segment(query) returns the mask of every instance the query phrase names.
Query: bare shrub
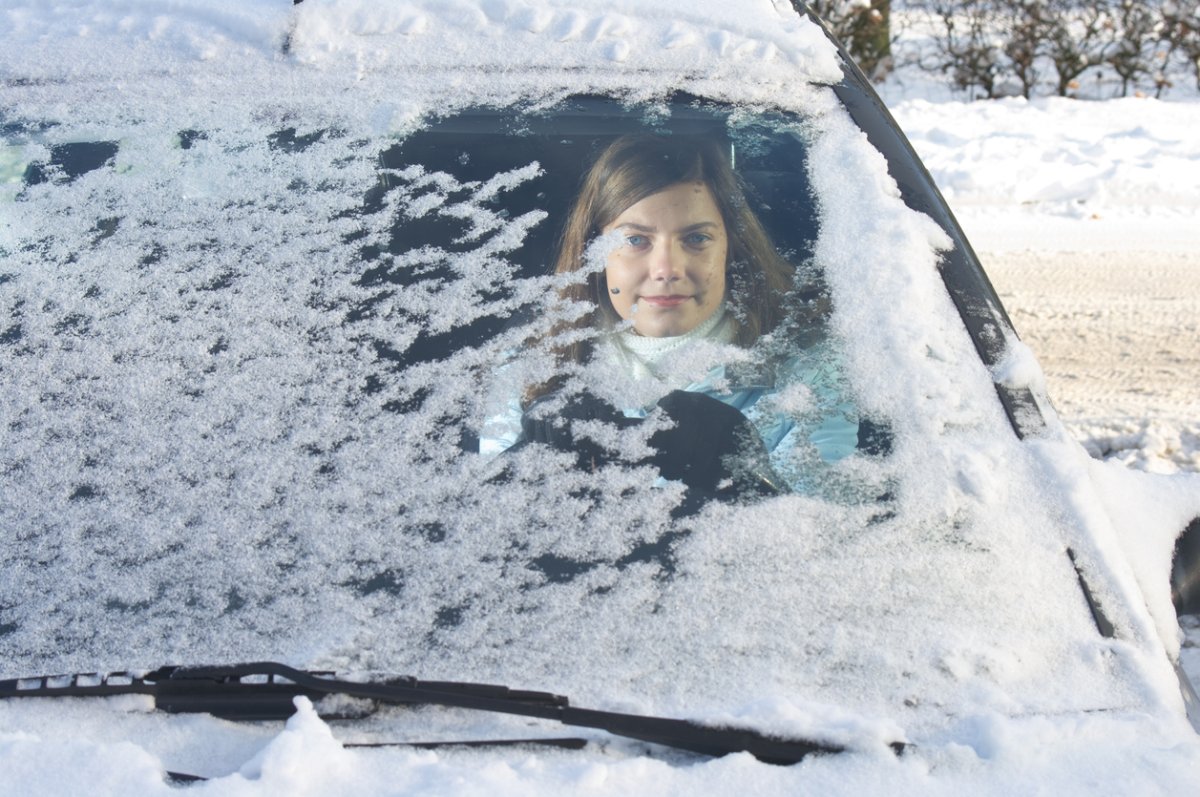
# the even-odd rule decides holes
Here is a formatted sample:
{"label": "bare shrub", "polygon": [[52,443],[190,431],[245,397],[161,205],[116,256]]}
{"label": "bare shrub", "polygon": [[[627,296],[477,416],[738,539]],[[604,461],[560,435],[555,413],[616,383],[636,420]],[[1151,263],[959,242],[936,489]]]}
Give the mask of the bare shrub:
{"label": "bare shrub", "polygon": [[[1096,77],[1094,91],[1125,95],[1147,88],[1159,95],[1171,86],[1170,73],[1182,67],[1193,73],[1200,88],[1200,0],[908,0],[903,7],[933,32],[933,42],[913,57],[923,68],[944,73],[955,88],[970,95],[990,98],[1018,94],[1028,98],[1050,92],[1061,96],[1079,96],[1085,75]],[[1116,78],[1104,87],[1107,72]]]}
{"label": "bare shrub", "polygon": [[816,0],[806,3],[800,3],[793,0],[793,4],[799,6],[806,5],[827,23],[830,29],[845,46],[865,74],[871,79],[877,81],[882,80],[892,67],[891,47],[892,43],[890,20],[890,0]]}
{"label": "bare shrub", "polygon": [[1200,0],[1166,0],[1161,7],[1163,19],[1162,42],[1166,52],[1164,70],[1177,63],[1192,74],[1195,79],[1197,89],[1200,90]]}

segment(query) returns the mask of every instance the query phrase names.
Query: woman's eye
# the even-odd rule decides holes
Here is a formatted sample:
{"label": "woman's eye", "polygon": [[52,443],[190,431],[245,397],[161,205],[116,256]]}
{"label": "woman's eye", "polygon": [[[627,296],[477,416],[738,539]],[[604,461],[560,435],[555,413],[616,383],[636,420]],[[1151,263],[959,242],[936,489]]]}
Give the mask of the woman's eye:
{"label": "woman's eye", "polygon": [[647,236],[636,234],[626,236],[625,241],[627,245],[636,248],[640,248],[644,246],[649,242]]}
{"label": "woman's eye", "polygon": [[687,235],[684,240],[685,244],[694,247],[700,247],[712,240],[712,237],[705,233],[695,232]]}

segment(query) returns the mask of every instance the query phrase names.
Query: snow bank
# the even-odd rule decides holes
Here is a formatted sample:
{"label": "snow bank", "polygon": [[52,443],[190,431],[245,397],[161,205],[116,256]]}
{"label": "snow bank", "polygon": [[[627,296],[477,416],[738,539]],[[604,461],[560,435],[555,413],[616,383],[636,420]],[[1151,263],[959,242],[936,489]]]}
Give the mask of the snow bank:
{"label": "snow bank", "polygon": [[1030,101],[1011,99],[983,102],[934,102],[918,99],[900,101],[891,108],[965,228],[978,251],[1000,251],[1024,248],[1115,251],[1172,249],[1195,252],[1200,240],[1200,143],[1194,133],[1200,123],[1200,103],[1133,98],[1100,102],[1047,98]]}
{"label": "snow bank", "polygon": [[1176,427],[1151,421],[1122,420],[1100,423],[1083,421],[1072,423],[1072,429],[1092,457],[1114,461],[1133,469],[1167,475],[1179,472],[1200,472],[1200,431]]}

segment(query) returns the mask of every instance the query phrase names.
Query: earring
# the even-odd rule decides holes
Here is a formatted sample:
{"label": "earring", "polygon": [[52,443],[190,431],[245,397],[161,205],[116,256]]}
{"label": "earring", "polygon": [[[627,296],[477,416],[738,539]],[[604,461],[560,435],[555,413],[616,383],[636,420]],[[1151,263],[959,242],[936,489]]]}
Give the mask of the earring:
{"label": "earring", "polygon": [[610,289],[610,293],[614,295],[616,295],[620,293],[620,289],[616,287],[614,287]]}

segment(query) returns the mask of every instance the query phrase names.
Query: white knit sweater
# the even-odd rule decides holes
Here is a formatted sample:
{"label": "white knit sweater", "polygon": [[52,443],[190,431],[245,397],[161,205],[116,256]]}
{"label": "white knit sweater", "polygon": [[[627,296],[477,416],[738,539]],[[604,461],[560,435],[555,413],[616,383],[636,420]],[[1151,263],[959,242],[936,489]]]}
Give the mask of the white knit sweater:
{"label": "white knit sweater", "polygon": [[610,337],[602,347],[605,356],[624,367],[632,379],[639,380],[649,377],[662,378],[656,366],[668,355],[679,350],[692,342],[706,339],[718,343],[731,343],[734,339],[736,329],[723,304],[707,319],[688,332],[678,336],[656,337],[642,336],[631,330],[626,330]]}

